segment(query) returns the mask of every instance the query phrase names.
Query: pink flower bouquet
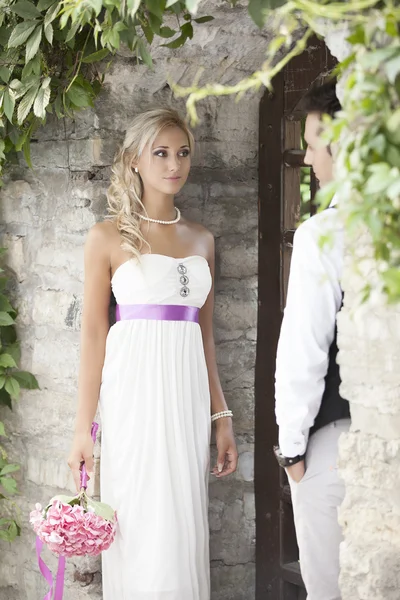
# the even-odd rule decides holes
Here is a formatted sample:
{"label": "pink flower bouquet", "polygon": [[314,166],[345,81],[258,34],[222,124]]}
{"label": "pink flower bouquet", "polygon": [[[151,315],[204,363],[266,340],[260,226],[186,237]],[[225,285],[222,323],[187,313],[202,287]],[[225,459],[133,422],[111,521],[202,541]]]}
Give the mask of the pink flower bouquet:
{"label": "pink flower bouquet", "polygon": [[[37,536],[36,547],[40,570],[48,582],[51,589],[43,600],[53,600],[53,578],[50,571],[41,558],[40,554],[44,543],[53,552],[59,556],[59,563],[54,600],[61,600],[63,595],[65,564],[65,557],[88,555],[95,556],[108,549],[114,540],[117,526],[117,519],[115,511],[106,504],[92,500],[86,493],[87,477],[85,466],[82,467],[81,490],[79,494],[72,497],[61,495],[55,496],[43,510],[40,504],[36,504],[35,510],[30,513],[30,522]],[[98,426],[95,422],[92,427],[92,436],[95,441]]]}

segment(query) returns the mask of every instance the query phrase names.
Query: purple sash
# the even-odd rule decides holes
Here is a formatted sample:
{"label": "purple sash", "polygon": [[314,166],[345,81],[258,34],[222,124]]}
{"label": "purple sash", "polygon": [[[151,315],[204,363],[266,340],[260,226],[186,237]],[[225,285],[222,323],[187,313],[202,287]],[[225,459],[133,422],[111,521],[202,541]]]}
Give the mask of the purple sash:
{"label": "purple sash", "polygon": [[199,308],[191,306],[177,305],[140,304],[126,305],[117,304],[116,309],[116,321],[137,319],[175,321],[189,321],[199,323]]}

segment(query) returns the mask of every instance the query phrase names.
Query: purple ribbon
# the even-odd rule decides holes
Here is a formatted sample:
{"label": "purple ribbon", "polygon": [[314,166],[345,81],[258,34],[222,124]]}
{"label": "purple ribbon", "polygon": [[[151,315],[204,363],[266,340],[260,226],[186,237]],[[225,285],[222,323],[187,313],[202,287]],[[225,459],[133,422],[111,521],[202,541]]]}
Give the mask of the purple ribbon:
{"label": "purple ribbon", "polygon": [[[36,553],[39,567],[42,574],[49,586],[49,590],[43,600],[62,600],[63,598],[65,576],[66,556],[59,556],[58,565],[56,576],[54,599],[53,596],[53,588],[54,584],[53,580],[53,576],[50,570],[41,557],[41,552],[43,548],[43,543],[38,536],[36,539]],[[81,474],[81,489],[87,489],[88,476],[85,464],[83,464]],[[97,423],[93,422],[91,429],[91,435],[94,442],[95,442],[97,433],[99,427]]]}
{"label": "purple ribbon", "polygon": [[179,305],[138,304],[128,305],[123,305],[117,304],[116,309],[116,321],[138,319],[153,320],[178,321],[189,321],[199,323],[199,308],[191,306]]}

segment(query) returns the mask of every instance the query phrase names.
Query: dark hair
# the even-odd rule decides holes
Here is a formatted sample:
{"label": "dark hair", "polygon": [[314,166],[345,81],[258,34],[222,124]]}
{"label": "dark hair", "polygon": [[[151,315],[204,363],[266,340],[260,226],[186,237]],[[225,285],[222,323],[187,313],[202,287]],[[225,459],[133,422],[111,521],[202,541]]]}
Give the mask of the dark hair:
{"label": "dark hair", "polygon": [[327,114],[333,117],[337,112],[341,110],[341,105],[336,93],[336,80],[333,79],[322,85],[311,88],[303,98],[301,105],[303,110],[308,114],[311,113]]}

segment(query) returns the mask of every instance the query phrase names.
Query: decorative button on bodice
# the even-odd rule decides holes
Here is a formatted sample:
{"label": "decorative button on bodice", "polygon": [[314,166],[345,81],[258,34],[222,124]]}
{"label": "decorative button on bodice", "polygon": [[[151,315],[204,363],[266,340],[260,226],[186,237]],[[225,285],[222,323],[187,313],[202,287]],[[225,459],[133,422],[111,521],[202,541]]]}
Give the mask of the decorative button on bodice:
{"label": "decorative button on bodice", "polygon": [[180,295],[183,297],[187,297],[189,295],[190,291],[188,287],[184,286],[183,286],[180,291]]}
{"label": "decorative button on bodice", "polygon": [[181,263],[180,263],[177,268],[178,272],[180,276],[179,280],[182,285],[181,289],[180,290],[180,295],[185,298],[189,295],[190,291],[190,289],[186,286],[189,282],[189,278],[186,274],[187,270],[186,266]]}

